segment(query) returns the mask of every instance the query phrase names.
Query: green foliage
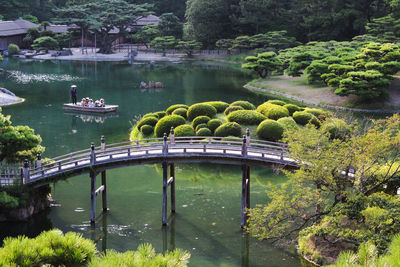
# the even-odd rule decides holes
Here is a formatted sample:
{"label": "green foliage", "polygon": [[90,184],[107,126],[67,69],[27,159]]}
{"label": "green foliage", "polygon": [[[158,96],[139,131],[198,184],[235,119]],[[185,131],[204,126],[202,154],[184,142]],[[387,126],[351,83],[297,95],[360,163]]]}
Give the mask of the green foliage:
{"label": "green foliage", "polygon": [[294,112],[299,111],[300,111],[303,109],[298,106],[293,104],[287,104],[283,106],[289,111],[289,115],[292,116]]}
{"label": "green foliage", "polygon": [[257,107],[257,111],[264,115],[265,116],[270,119],[277,120],[280,118],[289,116],[289,112],[285,107],[278,105],[272,104],[268,102],[265,103]]}
{"label": "green foliage", "polygon": [[53,38],[48,36],[43,36],[45,37],[40,37],[34,40],[32,46],[33,49],[38,50],[44,50],[48,51],[49,50],[57,49],[59,48],[59,44],[57,40]]}
{"label": "green foliage", "polygon": [[278,141],[282,138],[284,130],[284,127],[279,123],[275,121],[270,119],[265,119],[257,128],[257,136],[262,139],[270,141]]}
{"label": "green foliage", "polygon": [[156,117],[159,118],[159,119],[164,117],[164,115],[165,117],[167,113],[164,111],[159,111],[154,113],[158,116]]}
{"label": "green foliage", "polygon": [[206,116],[199,116],[195,118],[192,123],[193,128],[195,128],[196,130],[196,128],[199,124],[203,124],[203,123],[207,124],[210,119],[210,117]]}
{"label": "green foliage", "polygon": [[195,132],[192,126],[185,124],[184,124],[175,128],[174,132],[176,137],[194,136],[195,136]]}
{"label": "green foliage", "polygon": [[15,197],[8,194],[7,192],[3,191],[1,192],[0,193],[0,209],[11,209],[19,207],[19,199]]}
{"label": "green foliage", "polygon": [[169,115],[160,119],[155,126],[155,133],[157,137],[162,137],[164,134],[165,132],[168,136],[172,127],[176,128],[177,126],[182,125],[186,123],[185,118],[181,117],[183,116],[175,115]]}
{"label": "green foliage", "polygon": [[268,100],[267,103],[278,105],[283,106],[284,106],[288,103],[283,102],[285,101],[277,100]]}
{"label": "green foliage", "polygon": [[20,50],[18,46],[19,45],[13,44],[9,44],[8,49],[8,54],[10,55],[14,55],[18,54]]}
{"label": "green foliage", "polygon": [[173,36],[176,38],[181,38],[183,33],[183,25],[179,18],[172,13],[165,13],[160,16],[160,20],[158,26],[158,28],[162,36]]}
{"label": "green foliage", "polygon": [[150,125],[144,124],[146,125],[141,126],[140,129],[141,133],[145,136],[149,136],[149,135],[153,134],[154,131],[154,127]]}
{"label": "green foliage", "polygon": [[191,106],[189,108],[187,112],[187,117],[189,121],[193,121],[196,117],[201,116],[207,116],[211,118],[215,116],[217,113],[217,109],[211,105],[202,103],[198,103]]}
{"label": "green foliage", "polygon": [[175,109],[172,113],[174,115],[179,115],[185,118],[186,118],[187,113],[187,109],[185,108],[179,108]]}
{"label": "green foliage", "polygon": [[197,132],[196,130],[196,135],[199,136],[212,136],[212,133],[210,129],[206,128],[200,128]]}
{"label": "green foliage", "polygon": [[221,39],[217,41],[216,42],[215,46],[219,49],[228,49],[232,47],[233,45],[234,40],[232,39]]}
{"label": "green foliage", "polygon": [[282,69],[282,63],[274,52],[265,52],[260,54],[259,54],[255,57],[251,56],[246,58],[247,63],[243,64],[242,63],[242,68],[251,70],[255,72],[262,78],[264,78],[271,74],[274,71],[281,71]]}
{"label": "green foliage", "polygon": [[321,127],[321,131],[328,133],[331,139],[343,139],[350,134],[351,130],[350,126],[343,120],[335,118],[332,118],[323,123]]}
{"label": "green foliage", "polygon": [[242,133],[242,130],[239,124],[235,122],[228,122],[221,125],[215,130],[214,135],[218,137],[226,137],[230,136],[241,137]]}
{"label": "green foliage", "polygon": [[198,124],[195,129],[196,132],[201,129],[203,128],[207,128],[208,130],[208,126],[207,123],[200,123],[202,124]]}
{"label": "green foliage", "polygon": [[138,44],[142,44],[146,46],[148,48],[150,42],[161,35],[161,33],[159,29],[158,30],[158,25],[154,23],[151,23],[144,26],[136,33],[132,35],[129,36],[132,40],[132,41]]}
{"label": "green foliage", "polygon": [[294,130],[298,128],[299,127],[295,121],[292,117],[284,117],[277,120],[278,124],[279,123],[284,127],[285,131],[288,130]]}
{"label": "green foliage", "polygon": [[149,117],[153,117],[157,119],[159,119],[159,116],[155,113],[148,113],[144,115],[143,115],[142,119]]}
{"label": "green foliage", "polygon": [[208,104],[214,107],[215,109],[216,107],[217,113],[220,113],[224,111],[229,105],[228,103],[221,101],[211,101],[207,102],[204,102],[204,104]]}
{"label": "green foliage", "polygon": [[309,66],[314,58],[310,53],[304,52],[304,53],[293,55],[290,61],[289,68],[285,70],[288,75],[296,77],[297,76],[301,76],[302,72],[303,71]]}
{"label": "green foliage", "polygon": [[240,106],[229,106],[225,109],[224,113],[227,117],[231,112],[240,110],[244,110],[244,108]]}
{"label": "green foliage", "polygon": [[309,123],[314,117],[312,114],[305,111],[298,111],[293,114],[293,118],[296,122],[297,123],[301,125],[305,125]]}
{"label": "green foliage", "polygon": [[169,107],[166,109],[166,113],[169,115],[171,115],[173,111],[179,108],[183,108],[187,109],[190,107],[184,104],[176,104],[174,105],[173,105]]}
{"label": "green foliage", "polygon": [[176,46],[178,49],[187,54],[188,57],[192,56],[194,52],[198,51],[201,49],[202,45],[200,42],[195,41],[191,40],[193,41],[179,41]]}
{"label": "green foliage", "polygon": [[161,37],[157,37],[153,39],[150,43],[151,47],[153,47],[156,51],[161,52],[162,52],[165,57],[166,53],[166,50],[174,48],[176,44],[176,40],[174,36],[165,36]]}
{"label": "green foliage", "polygon": [[223,122],[221,120],[217,119],[213,119],[209,120],[207,124],[209,129],[210,129],[213,134],[217,128],[223,124]]}
{"label": "green foliage", "polygon": [[325,118],[329,116],[330,114],[330,113],[321,109],[315,108],[306,108],[303,110],[313,115],[318,118]]}
{"label": "green foliage", "polygon": [[230,106],[239,106],[246,110],[254,110],[256,109],[254,105],[251,103],[247,101],[246,101],[238,100],[240,101],[236,101],[230,104]]}
{"label": "green foliage", "polygon": [[27,34],[24,38],[23,41],[29,45],[29,46],[32,45],[33,41],[40,37],[40,33],[39,28],[30,28],[27,30]]}
{"label": "green foliage", "polygon": [[230,113],[227,117],[228,121],[232,122],[236,122],[240,124],[251,125],[257,125],[261,122],[266,119],[266,117],[258,112],[251,110],[237,110],[239,111],[234,111]]}
{"label": "green foliage", "polygon": [[38,24],[39,22],[38,18],[36,16],[29,14],[25,14],[27,15],[23,15],[22,18],[23,19],[29,21],[33,23]]}
{"label": "green foliage", "polygon": [[158,120],[156,117],[150,116],[146,116],[148,117],[145,117],[137,123],[137,128],[140,129],[141,129],[142,126],[145,125],[155,126],[157,124]]}

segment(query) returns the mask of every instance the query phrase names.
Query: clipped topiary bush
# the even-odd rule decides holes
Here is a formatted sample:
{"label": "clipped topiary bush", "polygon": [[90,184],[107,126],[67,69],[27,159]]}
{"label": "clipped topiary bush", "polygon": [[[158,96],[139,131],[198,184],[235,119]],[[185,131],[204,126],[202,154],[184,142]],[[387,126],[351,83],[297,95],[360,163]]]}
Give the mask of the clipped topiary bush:
{"label": "clipped topiary bush", "polygon": [[305,125],[309,123],[310,121],[314,116],[311,114],[305,111],[298,111],[293,114],[293,118],[296,122],[297,123],[304,126]]}
{"label": "clipped topiary bush", "polygon": [[217,119],[211,119],[207,124],[209,129],[210,129],[213,134],[214,132],[217,128],[223,124],[223,122],[221,120]]}
{"label": "clipped topiary bush", "polygon": [[9,44],[8,49],[8,55],[15,55],[19,53],[20,49],[18,46],[19,45],[13,44]]}
{"label": "clipped topiary bush", "polygon": [[205,123],[200,123],[202,124],[198,124],[195,129],[196,133],[199,129],[203,128],[207,128],[208,130],[208,125]]}
{"label": "clipped topiary bush", "polygon": [[142,118],[150,117],[154,117],[158,119],[159,118],[158,114],[154,113],[148,113],[144,115],[143,116]]}
{"label": "clipped topiary bush", "polygon": [[162,137],[164,134],[165,132],[168,136],[172,127],[176,128],[177,126],[185,124],[186,122],[185,118],[181,117],[183,116],[175,115],[169,115],[160,119],[155,126],[155,133],[157,137]]}
{"label": "clipped topiary bush", "polygon": [[166,117],[166,112],[164,111],[160,111],[153,113],[157,115],[159,119],[164,117],[165,115]]}
{"label": "clipped topiary bush", "polygon": [[185,118],[186,118],[187,109],[183,108],[179,108],[175,109],[172,113],[174,115],[179,115]]}
{"label": "clipped topiary bush", "polygon": [[153,134],[154,130],[154,127],[150,125],[142,125],[144,126],[140,127],[140,130],[143,135],[146,136]]}
{"label": "clipped topiary bush", "polygon": [[312,114],[316,117],[318,118],[320,117],[324,117],[324,118],[328,116],[328,112],[325,111],[321,109],[313,108],[306,108],[303,110],[311,114]]}
{"label": "clipped topiary bush", "polygon": [[217,113],[217,112],[216,108],[208,104],[198,103],[200,104],[195,104],[189,107],[189,108],[187,112],[187,117],[189,121],[191,121],[195,119],[196,117],[201,116],[207,116],[211,118],[215,116]]}
{"label": "clipped topiary bush", "polygon": [[286,130],[293,129],[297,129],[299,127],[298,125],[292,117],[284,117],[277,120],[277,122],[281,124],[285,129]]}
{"label": "clipped topiary bush", "polygon": [[239,110],[244,110],[244,108],[240,106],[230,106],[226,108],[224,112],[224,113],[226,116],[230,114],[231,112]]}
{"label": "clipped topiary bush", "polygon": [[158,120],[157,118],[152,116],[147,116],[149,117],[143,117],[142,120],[140,120],[137,124],[137,128],[140,129],[143,125],[147,125],[154,126],[157,124]]}
{"label": "clipped topiary bush", "polygon": [[257,128],[257,136],[262,139],[270,141],[279,141],[282,137],[284,131],[284,127],[279,123],[276,121],[269,119],[267,119],[260,123],[260,124]]}
{"label": "clipped topiary bush", "polygon": [[212,136],[212,133],[210,129],[206,128],[203,128],[199,129],[197,132],[196,130],[196,135],[199,136]]}
{"label": "clipped topiary bush", "polygon": [[195,128],[200,124],[204,123],[207,124],[210,119],[210,117],[206,116],[198,116],[200,117],[196,117],[193,121],[192,124],[193,128],[197,129]]}
{"label": "clipped topiary bush", "polygon": [[239,124],[235,122],[227,122],[218,127],[215,131],[214,135],[218,137],[226,137],[230,136],[241,137],[242,133],[242,132],[241,128]]}
{"label": "clipped topiary bush", "polygon": [[282,107],[284,107],[289,111],[289,115],[292,116],[294,112],[298,111],[302,111],[302,108],[296,105],[292,104],[287,104]]}
{"label": "clipped topiary bush", "polygon": [[247,101],[236,101],[232,103],[231,102],[230,106],[239,106],[246,110],[254,110],[256,109],[254,105],[251,103]]}
{"label": "clipped topiary bush", "polygon": [[279,100],[270,100],[266,102],[272,104],[273,104],[281,106],[283,106],[287,104],[286,102]]}
{"label": "clipped topiary bush", "polygon": [[187,109],[189,108],[187,105],[183,104],[176,104],[174,105],[173,105],[167,108],[166,110],[166,114],[171,115],[173,111],[179,108],[183,108]]}
{"label": "clipped topiary bush", "polygon": [[221,101],[211,101],[207,102],[204,102],[204,104],[208,104],[214,107],[215,109],[216,107],[217,113],[220,113],[224,111],[229,105],[228,103]]}
{"label": "clipped topiary bush", "polygon": [[263,115],[253,110],[239,110],[237,111],[231,112],[227,117],[228,121],[232,122],[236,122],[240,124],[251,125],[257,125],[261,122],[267,118]]}
{"label": "clipped topiary bush", "polygon": [[270,119],[277,120],[280,118],[289,116],[289,112],[285,107],[278,105],[272,104],[267,102],[257,107],[257,111],[264,115],[266,117]]}
{"label": "clipped topiary bush", "polygon": [[174,133],[176,137],[194,136],[195,136],[195,132],[192,126],[185,124],[183,125],[181,125],[175,128]]}
{"label": "clipped topiary bush", "polygon": [[317,117],[313,116],[309,123],[310,123],[316,127],[317,128],[319,128],[321,125],[321,123]]}
{"label": "clipped topiary bush", "polygon": [[321,129],[322,132],[328,133],[331,139],[343,139],[350,134],[351,130],[350,126],[344,121],[344,120],[336,118],[332,118],[322,124]]}

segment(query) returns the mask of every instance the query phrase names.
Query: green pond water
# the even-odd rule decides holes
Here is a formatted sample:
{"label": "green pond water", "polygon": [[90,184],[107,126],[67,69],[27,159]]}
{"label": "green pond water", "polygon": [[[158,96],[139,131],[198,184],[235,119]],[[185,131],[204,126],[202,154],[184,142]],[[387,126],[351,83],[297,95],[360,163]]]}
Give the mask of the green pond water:
{"label": "green pond water", "polygon": [[[240,227],[241,183],[241,169],[237,166],[196,164],[183,164],[176,167],[176,190],[177,212],[174,217],[169,216],[169,226],[161,227],[162,188],[161,165],[155,165],[128,167],[107,171],[107,184],[109,212],[104,216],[100,216],[94,228],[89,224],[90,195],[90,179],[86,174],[52,185],[52,195],[56,203],[49,210],[36,216],[27,223],[0,224],[0,240],[7,236],[25,235],[34,236],[44,230],[55,228],[82,233],[84,237],[93,239],[97,244],[99,250],[114,249],[120,251],[135,250],[140,243],[151,243],[158,252],[180,247],[191,252],[190,266],[300,266],[300,260],[294,251],[285,251],[275,248],[267,242],[262,242],[243,234]],[[108,143],[127,141],[134,118],[149,112],[164,110],[172,104],[179,103],[189,104],[211,100],[222,100],[228,102],[236,100],[248,100],[258,105],[267,99],[247,92],[241,87],[251,78],[239,71],[225,66],[202,62],[137,63],[132,65],[127,63],[71,62],[63,61],[32,61],[5,59],[0,66],[7,70],[0,78],[0,86],[9,89],[17,95],[26,99],[24,103],[3,108],[3,114],[11,115],[14,125],[27,124],[43,137],[43,144],[46,148],[45,157],[52,157],[89,147],[92,141],[99,143],[102,134]],[[72,83],[78,85],[78,98],[89,96],[95,99],[104,98],[107,103],[120,105],[117,115],[101,117],[64,113],[62,104],[69,101],[69,88]],[[284,182],[286,177],[275,174],[272,169],[254,167],[251,171],[251,207],[268,202],[265,192],[268,182],[276,184]],[[140,81],[162,81],[166,87],[162,90],[142,90],[138,88]],[[97,201],[97,216],[101,213],[101,196]]]}

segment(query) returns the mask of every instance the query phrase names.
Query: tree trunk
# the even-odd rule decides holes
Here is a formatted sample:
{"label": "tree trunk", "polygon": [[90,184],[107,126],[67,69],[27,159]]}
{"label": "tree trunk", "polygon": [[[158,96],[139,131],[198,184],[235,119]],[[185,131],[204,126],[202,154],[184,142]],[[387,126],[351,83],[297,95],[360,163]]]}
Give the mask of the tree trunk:
{"label": "tree trunk", "polygon": [[98,53],[107,54],[112,54],[112,41],[109,37],[107,33],[105,35],[104,33],[100,40],[100,48]]}

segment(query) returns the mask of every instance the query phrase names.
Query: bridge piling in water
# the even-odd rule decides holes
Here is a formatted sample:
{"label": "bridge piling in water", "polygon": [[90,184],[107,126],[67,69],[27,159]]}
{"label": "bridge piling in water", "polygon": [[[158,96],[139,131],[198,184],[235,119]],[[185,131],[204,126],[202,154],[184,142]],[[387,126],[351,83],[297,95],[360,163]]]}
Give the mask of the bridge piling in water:
{"label": "bridge piling in water", "polygon": [[250,207],[250,166],[243,164],[242,167],[242,188],[241,209],[241,228],[244,228],[245,225],[247,220],[247,211]]}
{"label": "bridge piling in water", "polygon": [[91,224],[93,224],[95,223],[95,219],[96,201],[96,173],[92,170],[91,172],[90,170],[91,188],[91,198],[90,215],[90,220]]}
{"label": "bridge piling in water", "polygon": [[172,162],[172,164],[170,164],[170,176],[172,180],[171,181],[170,185],[171,201],[171,212],[174,213],[175,213],[176,209],[175,198],[175,166]]}
{"label": "bridge piling in water", "polygon": [[168,165],[166,161],[165,160],[162,164],[163,170],[163,190],[162,209],[162,224],[163,226],[167,225],[167,195],[168,183],[167,179],[168,173]]}

